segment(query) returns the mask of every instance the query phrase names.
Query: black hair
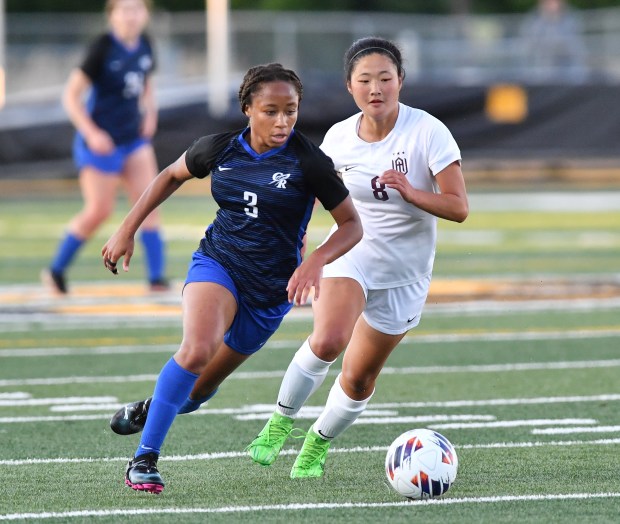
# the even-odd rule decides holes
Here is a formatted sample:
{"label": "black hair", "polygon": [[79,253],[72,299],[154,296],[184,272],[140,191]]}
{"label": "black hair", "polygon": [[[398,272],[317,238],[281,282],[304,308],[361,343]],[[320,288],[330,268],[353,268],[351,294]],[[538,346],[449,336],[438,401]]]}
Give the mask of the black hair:
{"label": "black hair", "polygon": [[404,79],[405,73],[401,51],[396,44],[386,39],[379,37],[367,37],[356,40],[345,53],[344,58],[344,63],[345,79],[348,83],[351,79],[352,72],[356,64],[362,57],[376,53],[381,54],[389,58],[397,68],[397,73],[400,78]]}
{"label": "black hair", "polygon": [[284,68],[280,63],[270,63],[268,64],[255,66],[250,68],[246,73],[239,89],[238,97],[242,112],[245,114],[246,107],[252,104],[252,97],[259,89],[263,83],[282,81],[291,83],[294,87],[299,97],[300,102],[303,95],[303,87],[301,81],[298,76],[294,71]]}

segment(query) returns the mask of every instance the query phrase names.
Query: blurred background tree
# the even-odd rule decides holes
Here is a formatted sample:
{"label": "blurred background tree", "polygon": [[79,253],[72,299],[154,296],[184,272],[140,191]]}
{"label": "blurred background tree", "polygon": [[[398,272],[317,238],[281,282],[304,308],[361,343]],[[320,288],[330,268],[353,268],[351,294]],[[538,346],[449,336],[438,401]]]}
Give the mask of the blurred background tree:
{"label": "blurred background tree", "polygon": [[[501,2],[494,0],[410,0],[406,2],[399,0],[366,0],[361,6],[359,0],[229,0],[233,9],[328,11],[378,11],[438,14],[471,12],[476,13],[515,13],[528,11],[536,5],[536,0],[505,0]],[[84,0],[6,0],[7,11],[15,12],[52,11],[56,12],[63,11],[67,12],[102,11],[105,0],[84,2]],[[154,0],[155,8],[170,11],[190,11],[204,9],[205,0]],[[620,0],[569,0],[570,5],[576,8],[587,8],[616,7],[620,5]]]}

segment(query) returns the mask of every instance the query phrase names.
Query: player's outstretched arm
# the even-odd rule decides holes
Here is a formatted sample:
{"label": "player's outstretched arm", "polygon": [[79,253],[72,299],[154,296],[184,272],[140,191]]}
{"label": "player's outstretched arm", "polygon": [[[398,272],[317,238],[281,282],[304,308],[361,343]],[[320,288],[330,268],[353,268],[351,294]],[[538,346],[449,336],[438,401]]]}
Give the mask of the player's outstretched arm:
{"label": "player's outstretched arm", "polygon": [[134,242],[134,236],[140,226],[147,216],[172,194],[186,181],[193,177],[185,164],[185,152],[180,158],[161,172],[146,189],[131,209],[117,230],[104,245],[101,252],[105,267],[113,273],[117,274],[116,264],[120,258],[124,257],[123,264],[123,270],[128,271],[131,258],[133,254]]}
{"label": "player's outstretched arm", "polygon": [[95,153],[104,155],[109,154],[113,151],[115,146],[113,141],[109,134],[95,123],[85,105],[85,95],[88,90],[92,88],[92,83],[89,77],[80,69],[76,68],[71,73],[65,87],[62,100],[64,108],[70,120],[79,133],[83,136],[90,149]]}

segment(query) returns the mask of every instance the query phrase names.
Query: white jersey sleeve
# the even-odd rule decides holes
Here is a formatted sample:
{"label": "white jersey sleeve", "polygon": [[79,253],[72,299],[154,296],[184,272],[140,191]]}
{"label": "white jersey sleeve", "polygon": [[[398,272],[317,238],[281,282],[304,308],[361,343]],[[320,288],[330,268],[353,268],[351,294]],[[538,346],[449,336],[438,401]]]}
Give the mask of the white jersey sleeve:
{"label": "white jersey sleeve", "polygon": [[357,131],[361,112],[336,124],[326,133],[321,148],[333,161],[350,193],[363,224],[364,234],[362,240],[345,255],[364,276],[369,289],[383,289],[411,284],[431,274],[433,267],[436,243],[436,217],[405,201],[398,192],[377,182],[378,177],[389,168],[403,173],[414,187],[421,190],[438,193],[439,189],[434,176],[452,163],[461,160],[459,148],[447,127],[437,119],[424,111],[400,104],[398,117],[394,129],[381,142],[369,143],[359,138]]}

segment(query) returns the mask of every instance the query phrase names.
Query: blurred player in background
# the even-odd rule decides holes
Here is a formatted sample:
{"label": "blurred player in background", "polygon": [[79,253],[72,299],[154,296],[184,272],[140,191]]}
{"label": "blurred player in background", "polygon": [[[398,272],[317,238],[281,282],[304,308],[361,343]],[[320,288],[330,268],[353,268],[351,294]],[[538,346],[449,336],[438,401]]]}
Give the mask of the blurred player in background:
{"label": "blurred player in background", "polygon": [[[157,163],[151,141],[156,131],[158,115],[151,75],[155,67],[152,45],[144,31],[149,20],[151,0],[107,0],[105,10],[109,24],[109,31],[99,37],[92,43],[82,64],[71,72],[63,97],[63,104],[76,130],[73,152],[75,162],[79,170],[79,180],[84,203],[83,209],[69,222],[65,236],[61,241],[49,267],[42,272],[42,280],[55,293],[64,294],[68,292],[66,272],[79,250],[113,212],[119,185],[124,184],[130,201],[135,202],[158,173]],[[164,242],[161,235],[159,214],[154,210],[142,223],[141,238],[144,248],[150,289],[154,291],[166,290],[168,286],[165,276]]]}
{"label": "blurred player in background", "polygon": [[[246,73],[239,91],[240,110],[250,119],[245,130],[205,136],[195,141],[179,159],[161,172],[133,207],[119,228],[102,249],[105,266],[115,274],[119,258],[124,257],[123,267],[126,271],[133,252],[133,237],[144,219],[186,181],[211,175],[211,192],[220,209],[192,258],[183,292],[183,338],[179,349],[163,368],[156,383],[140,443],[126,470],[126,484],[136,490],[158,493],[164,489],[164,483],[157,469],[157,461],[166,435],[177,414],[192,411],[213,395],[224,379],[267,342],[293,304],[304,303],[313,286],[318,297],[323,265],[334,261],[362,238],[361,222],[348,191],[334,169],[332,161],[316,146],[294,129],[302,96],[302,85],[296,74],[276,63],[252,68]],[[303,238],[317,198],[334,218],[337,228],[331,237],[302,261]],[[142,413],[130,405],[112,417],[112,429],[122,434],[132,433],[131,416]],[[210,387],[200,399],[187,399],[200,375]]]}

